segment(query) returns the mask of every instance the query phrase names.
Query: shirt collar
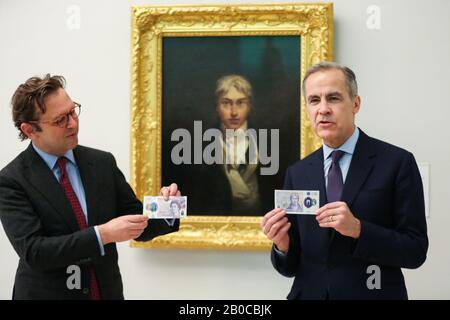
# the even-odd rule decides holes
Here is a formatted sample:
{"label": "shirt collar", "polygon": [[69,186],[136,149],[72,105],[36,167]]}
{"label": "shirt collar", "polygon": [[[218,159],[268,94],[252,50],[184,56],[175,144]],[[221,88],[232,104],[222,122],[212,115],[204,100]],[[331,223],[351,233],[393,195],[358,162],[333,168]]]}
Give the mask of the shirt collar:
{"label": "shirt collar", "polygon": [[330,147],[325,144],[323,144],[323,149],[324,159],[326,160],[334,150],[341,150],[348,154],[353,155],[359,136],[359,128],[355,127],[353,134],[345,141],[346,142],[336,149],[334,149]]}
{"label": "shirt collar", "polygon": [[[44,161],[51,170],[54,168],[57,161],[59,157],[45,152],[32,143],[32,145],[34,149]],[[76,164],[73,152],[73,150],[68,150],[64,155],[67,159],[75,165]]]}

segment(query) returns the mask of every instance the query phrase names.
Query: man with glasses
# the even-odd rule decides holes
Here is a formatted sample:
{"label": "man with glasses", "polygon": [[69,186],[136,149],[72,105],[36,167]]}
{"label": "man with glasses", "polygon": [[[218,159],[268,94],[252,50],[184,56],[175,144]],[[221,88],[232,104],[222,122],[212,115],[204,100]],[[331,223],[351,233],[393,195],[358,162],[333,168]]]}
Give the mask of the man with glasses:
{"label": "man with glasses", "polygon": [[[114,157],[109,153],[78,145],[79,117],[82,105],[72,101],[64,88],[65,82],[64,77],[47,75],[43,78],[32,77],[18,87],[12,98],[13,119],[21,140],[30,139],[30,145],[0,172],[0,217],[7,236],[19,257],[19,263],[14,283],[13,299],[123,299],[123,287],[118,264],[118,256],[115,243],[132,239],[143,241],[178,230],[179,221],[148,221],[142,213],[142,203],[137,198],[116,164]],[[180,195],[176,184],[160,189],[163,196]]]}

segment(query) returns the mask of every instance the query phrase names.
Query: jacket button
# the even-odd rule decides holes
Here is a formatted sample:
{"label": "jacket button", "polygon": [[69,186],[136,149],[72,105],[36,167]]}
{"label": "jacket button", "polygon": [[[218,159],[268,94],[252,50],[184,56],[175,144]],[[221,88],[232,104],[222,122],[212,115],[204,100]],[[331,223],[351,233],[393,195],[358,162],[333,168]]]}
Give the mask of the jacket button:
{"label": "jacket button", "polygon": [[89,288],[83,288],[82,292],[84,292],[82,293],[86,295],[89,294]]}

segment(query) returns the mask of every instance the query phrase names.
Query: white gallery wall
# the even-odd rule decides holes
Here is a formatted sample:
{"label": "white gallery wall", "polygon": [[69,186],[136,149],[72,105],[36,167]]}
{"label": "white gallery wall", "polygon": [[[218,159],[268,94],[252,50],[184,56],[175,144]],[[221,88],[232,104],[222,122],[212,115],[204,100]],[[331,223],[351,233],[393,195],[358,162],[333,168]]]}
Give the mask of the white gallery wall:
{"label": "white gallery wall", "polygon": [[[450,255],[448,251],[450,218],[450,175],[448,169],[450,162],[449,131],[450,103],[447,94],[450,90],[450,19],[450,0],[334,0],[335,37],[335,57],[338,62],[349,65],[357,73],[362,99],[362,107],[356,122],[367,134],[403,147],[414,153],[418,162],[430,163],[429,201],[430,215],[427,220],[430,244],[427,262],[418,270],[404,270],[410,297],[414,299],[450,299]],[[11,119],[10,98],[17,86],[31,76],[48,73],[64,75],[68,82],[67,89],[72,98],[84,105],[80,121],[80,144],[110,151],[115,155],[119,166],[128,179],[130,171],[130,46],[131,4],[155,4],[154,1],[61,0],[0,0],[0,168],[2,168],[27,146],[28,142],[20,142]],[[127,242],[118,245],[126,299],[285,299],[292,281],[277,274],[271,265],[268,252],[188,250],[151,250],[130,248]],[[0,299],[10,299],[18,258],[0,227]],[[164,1],[160,0],[157,4],[187,4],[244,3],[241,1]],[[70,29],[67,24],[72,8],[80,9],[80,29]],[[380,13],[379,29],[374,27],[370,8],[373,4]]]}

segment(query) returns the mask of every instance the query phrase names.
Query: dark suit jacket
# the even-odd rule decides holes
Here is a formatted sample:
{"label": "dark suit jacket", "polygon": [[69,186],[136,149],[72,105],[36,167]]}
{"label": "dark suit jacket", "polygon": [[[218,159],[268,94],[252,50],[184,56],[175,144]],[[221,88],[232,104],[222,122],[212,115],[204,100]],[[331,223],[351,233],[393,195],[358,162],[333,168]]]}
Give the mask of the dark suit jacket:
{"label": "dark suit jacket", "polygon": [[[361,232],[358,240],[343,236],[333,229],[319,227],[314,215],[290,215],[289,219],[292,225],[289,231],[290,245],[287,255],[283,258],[276,254],[272,247],[272,264],[283,275],[296,278],[287,299],[323,299],[327,296],[331,299],[407,299],[407,292],[401,268],[417,268],[425,262],[428,245],[422,184],[420,175],[413,155],[405,150],[372,138],[361,132],[354,152],[343,190],[342,201],[346,202],[351,211],[361,222]],[[322,147],[305,159],[296,163],[287,169],[285,180],[285,189],[302,190],[320,190],[320,207],[327,203],[325,188]],[[376,265],[380,268],[381,288],[369,290],[367,284],[369,278],[374,272],[366,269],[371,265]]]}
{"label": "dark suit jacket", "polygon": [[[98,240],[93,226],[102,224],[121,215],[142,213],[142,204],[137,198],[118,167],[112,154],[81,146],[74,148],[74,154],[85,191],[88,213],[88,228],[80,231],[70,204],[51,170],[30,144],[28,148],[19,155],[0,172],[0,216],[5,232],[19,257],[19,263],[15,279],[13,299],[89,299],[89,268],[94,265],[103,299],[123,299],[123,288],[118,263],[117,246],[113,243],[104,246],[105,255],[101,257]],[[152,221],[138,240],[149,240],[157,236],[178,230],[179,220],[171,229],[165,221]],[[66,283],[71,273],[66,273],[69,265],[78,265],[81,269],[81,289],[69,290]]]}
{"label": "dark suit jacket", "polygon": [[240,212],[232,207],[232,192],[230,183],[223,169],[223,165],[219,164],[213,164],[211,165],[197,165],[193,170],[190,176],[192,181],[187,189],[187,194],[189,198],[189,212],[193,215],[219,215],[242,216],[261,216],[265,213],[273,208],[274,176],[265,176],[261,175],[259,166],[256,170],[258,177],[259,192],[261,201],[261,212]]}
{"label": "dark suit jacket", "polygon": [[[261,205],[261,212],[242,212],[232,207],[232,192],[230,183],[223,169],[223,164],[204,164],[196,165],[190,165],[188,171],[185,184],[186,194],[189,198],[189,213],[193,215],[214,215],[237,216],[261,216],[273,209],[273,204],[274,190],[278,184],[276,175],[260,175],[261,165],[256,169]],[[218,123],[215,128],[220,130],[221,126]],[[250,122],[248,129],[254,129]],[[204,142],[203,148],[211,142]],[[247,149],[247,162],[249,155],[249,149]],[[282,179],[280,181],[278,188],[282,186]]]}

